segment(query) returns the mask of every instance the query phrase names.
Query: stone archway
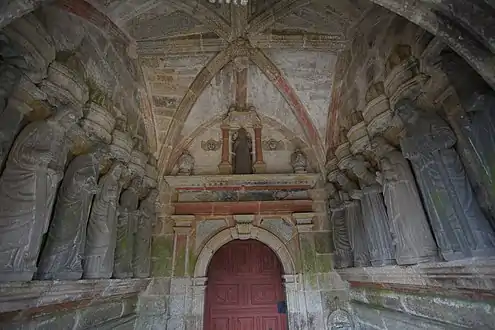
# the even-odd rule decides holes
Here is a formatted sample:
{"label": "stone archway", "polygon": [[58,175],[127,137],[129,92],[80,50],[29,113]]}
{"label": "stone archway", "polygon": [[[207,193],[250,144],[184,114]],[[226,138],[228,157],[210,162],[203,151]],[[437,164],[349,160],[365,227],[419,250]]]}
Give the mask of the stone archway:
{"label": "stone archway", "polygon": [[296,269],[294,261],[288,249],[285,245],[277,236],[262,228],[245,224],[238,224],[237,226],[224,229],[209,239],[202,249],[197,259],[194,270],[194,277],[192,280],[192,291],[193,295],[192,302],[192,316],[196,321],[194,330],[198,330],[203,329],[203,325],[205,304],[205,291],[207,283],[207,277],[208,267],[213,256],[220,248],[231,241],[240,239],[243,240],[252,239],[260,242],[269,247],[275,254],[281,263],[286,296],[289,325],[289,329],[295,328],[291,323],[291,314],[300,312],[301,307],[298,300],[299,296],[296,293],[300,275],[296,273]]}
{"label": "stone archway", "polygon": [[205,278],[207,273],[208,266],[213,256],[218,249],[229,242],[236,239],[251,239],[259,241],[272,249],[279,259],[282,265],[285,276],[296,275],[295,264],[289,251],[282,241],[276,236],[265,229],[253,226],[249,232],[240,236],[238,231],[235,227],[222,230],[211,238],[205,245],[198,256],[194,271],[194,278]]}

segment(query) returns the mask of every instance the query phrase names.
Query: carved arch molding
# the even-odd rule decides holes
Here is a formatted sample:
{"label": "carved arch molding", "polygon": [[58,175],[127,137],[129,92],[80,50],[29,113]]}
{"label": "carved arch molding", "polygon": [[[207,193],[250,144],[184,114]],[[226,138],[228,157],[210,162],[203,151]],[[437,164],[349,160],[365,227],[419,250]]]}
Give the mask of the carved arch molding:
{"label": "carved arch molding", "polygon": [[284,271],[284,275],[296,275],[296,270],[294,261],[289,251],[285,245],[277,236],[262,228],[253,226],[249,232],[240,234],[235,227],[224,229],[209,239],[209,240],[202,249],[197,259],[194,271],[194,278],[206,278],[208,267],[211,260],[216,251],[226,244],[237,239],[251,239],[259,241],[267,246],[276,254],[279,259]]}

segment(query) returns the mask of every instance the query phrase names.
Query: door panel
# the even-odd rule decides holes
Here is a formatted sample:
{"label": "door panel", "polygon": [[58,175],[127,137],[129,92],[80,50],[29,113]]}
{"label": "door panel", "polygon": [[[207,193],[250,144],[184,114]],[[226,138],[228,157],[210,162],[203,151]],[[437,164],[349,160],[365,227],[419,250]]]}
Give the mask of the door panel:
{"label": "door panel", "polygon": [[253,240],[242,241],[238,240],[227,244],[217,251],[210,262],[208,273],[208,280],[206,292],[205,317],[205,330],[287,330],[287,315],[279,313],[278,303],[285,301],[285,294],[283,290],[280,262],[272,250],[260,242]]}

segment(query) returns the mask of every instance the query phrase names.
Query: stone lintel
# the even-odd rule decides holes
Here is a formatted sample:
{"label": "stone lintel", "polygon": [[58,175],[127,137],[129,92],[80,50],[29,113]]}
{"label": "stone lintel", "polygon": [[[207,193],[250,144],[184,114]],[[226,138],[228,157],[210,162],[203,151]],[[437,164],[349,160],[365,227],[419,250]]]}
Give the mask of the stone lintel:
{"label": "stone lintel", "polygon": [[96,280],[60,281],[42,281],[20,282],[0,283],[0,313],[29,309],[58,304],[75,302],[83,300],[99,300],[107,298],[135,294],[145,290],[150,281],[149,279],[100,279]]}
{"label": "stone lintel", "polygon": [[313,208],[313,200],[285,200],[283,201],[257,201],[235,202],[188,202],[174,203],[175,214],[213,215],[215,216],[239,214],[250,214],[261,215],[265,214],[272,215],[285,215],[289,213],[300,212],[311,212]]}

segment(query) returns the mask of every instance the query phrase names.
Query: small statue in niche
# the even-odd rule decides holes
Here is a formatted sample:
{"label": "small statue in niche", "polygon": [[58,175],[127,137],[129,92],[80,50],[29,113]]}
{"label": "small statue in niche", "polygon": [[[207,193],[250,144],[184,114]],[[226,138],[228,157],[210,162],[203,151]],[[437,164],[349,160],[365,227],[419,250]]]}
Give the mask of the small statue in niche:
{"label": "small statue in niche", "polygon": [[178,166],[178,175],[183,175],[185,176],[192,175],[195,163],[193,156],[186,150],[182,154],[179,158],[177,162]]}
{"label": "small statue in niche", "polygon": [[240,128],[236,133],[237,136],[233,139],[233,169],[233,174],[253,174],[252,163],[252,142],[247,132],[244,128]]}
{"label": "small statue in niche", "polygon": [[291,166],[293,167],[294,173],[306,173],[308,164],[307,157],[299,148],[292,153],[291,158]]}
{"label": "small statue in niche", "polygon": [[338,330],[336,329],[345,330],[350,330],[354,329],[352,318],[350,314],[346,311],[341,309],[338,309],[333,312],[332,312],[328,318],[327,324],[327,328],[333,330]]}

